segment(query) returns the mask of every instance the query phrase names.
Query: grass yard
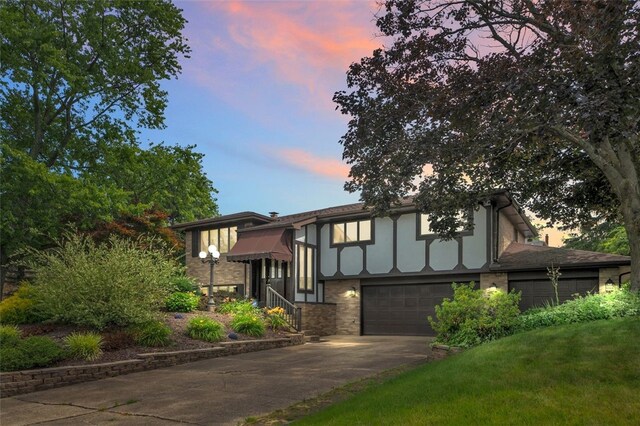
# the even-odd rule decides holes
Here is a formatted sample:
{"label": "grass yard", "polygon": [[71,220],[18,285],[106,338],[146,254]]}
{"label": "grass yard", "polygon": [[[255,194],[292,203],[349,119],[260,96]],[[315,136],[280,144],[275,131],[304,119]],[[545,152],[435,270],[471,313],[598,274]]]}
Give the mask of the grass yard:
{"label": "grass yard", "polygon": [[592,425],[615,424],[637,424],[640,420],[640,317],[623,318],[540,329],[512,336],[480,346],[439,362],[430,363],[367,390],[353,397],[299,421],[300,424],[390,425],[467,424],[569,424]]}

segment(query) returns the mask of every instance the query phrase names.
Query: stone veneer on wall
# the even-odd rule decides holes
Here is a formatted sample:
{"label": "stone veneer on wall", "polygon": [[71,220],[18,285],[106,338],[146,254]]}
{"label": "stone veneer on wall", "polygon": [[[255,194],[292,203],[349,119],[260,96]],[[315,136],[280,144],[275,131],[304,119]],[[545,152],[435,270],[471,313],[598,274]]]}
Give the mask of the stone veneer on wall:
{"label": "stone veneer on wall", "polygon": [[336,304],[328,303],[301,303],[297,302],[296,306],[301,308],[302,324],[302,330],[309,334],[323,336],[336,334]]}
{"label": "stone veneer on wall", "polygon": [[[249,289],[247,288],[250,281],[250,265],[238,262],[227,262],[225,253],[220,258],[220,262],[215,266],[214,277],[214,285],[245,285],[245,290],[244,294],[248,294]],[[185,238],[187,274],[196,279],[204,288],[202,290],[206,292],[210,277],[210,268],[208,263],[202,263],[199,257],[193,257],[191,251],[191,244],[192,232],[187,232]]]}
{"label": "stone veneer on wall", "polygon": [[481,274],[480,279],[480,289],[486,290],[490,288],[495,284],[496,288],[500,289],[505,292],[509,292],[508,279],[508,273],[504,272],[498,273],[485,273]]}
{"label": "stone veneer on wall", "polygon": [[[340,280],[336,281],[325,281],[325,298],[326,302],[336,304],[336,334],[356,335],[360,335],[360,313],[361,295],[360,280]],[[356,290],[355,298],[349,294],[354,286]]]}

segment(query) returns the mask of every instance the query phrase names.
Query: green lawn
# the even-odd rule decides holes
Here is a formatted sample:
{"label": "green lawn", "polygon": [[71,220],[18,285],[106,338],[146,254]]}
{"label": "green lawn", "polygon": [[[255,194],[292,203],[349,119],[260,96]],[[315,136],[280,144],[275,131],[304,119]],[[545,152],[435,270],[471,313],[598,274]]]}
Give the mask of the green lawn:
{"label": "green lawn", "polygon": [[301,424],[390,425],[467,424],[568,424],[591,425],[616,424],[640,424],[640,317],[623,318],[539,329],[506,338],[480,346],[439,362],[430,363],[363,392],[350,399],[301,420]]}

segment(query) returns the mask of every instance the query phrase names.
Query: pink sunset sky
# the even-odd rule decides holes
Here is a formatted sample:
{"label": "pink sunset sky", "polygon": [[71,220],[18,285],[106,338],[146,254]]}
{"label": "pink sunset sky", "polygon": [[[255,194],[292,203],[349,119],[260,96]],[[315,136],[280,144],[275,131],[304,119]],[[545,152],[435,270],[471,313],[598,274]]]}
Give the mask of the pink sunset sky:
{"label": "pink sunset sky", "polygon": [[169,95],[169,105],[166,114],[167,128],[161,131],[143,131],[143,137],[152,142],[163,141],[168,144],[196,145],[198,151],[204,153],[204,168],[219,192],[217,196],[221,215],[250,210],[264,214],[272,210],[287,214],[360,201],[357,194],[349,194],[342,189],[350,168],[342,161],[342,148],[338,141],[347,129],[347,119],[336,110],[331,98],[335,92],[346,88],[346,72],[350,64],[369,54],[385,42],[377,34],[374,17],[378,7],[375,0],[325,0],[317,1],[175,1],[188,22],[184,33],[192,49],[191,57],[182,60],[183,72],[179,79],[163,84]]}

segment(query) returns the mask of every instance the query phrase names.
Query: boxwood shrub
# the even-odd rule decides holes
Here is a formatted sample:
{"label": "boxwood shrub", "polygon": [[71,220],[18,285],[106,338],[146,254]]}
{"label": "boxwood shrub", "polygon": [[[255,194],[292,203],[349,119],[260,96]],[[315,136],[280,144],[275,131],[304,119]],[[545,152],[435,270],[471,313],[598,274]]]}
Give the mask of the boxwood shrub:
{"label": "boxwood shrub", "polygon": [[29,369],[41,367],[47,367],[64,358],[65,354],[64,350],[50,338],[39,336],[33,336],[18,341],[13,344],[0,346],[0,371],[12,371]]}

